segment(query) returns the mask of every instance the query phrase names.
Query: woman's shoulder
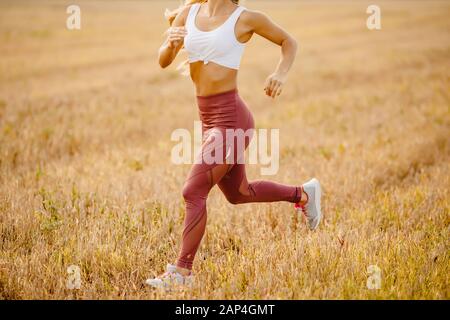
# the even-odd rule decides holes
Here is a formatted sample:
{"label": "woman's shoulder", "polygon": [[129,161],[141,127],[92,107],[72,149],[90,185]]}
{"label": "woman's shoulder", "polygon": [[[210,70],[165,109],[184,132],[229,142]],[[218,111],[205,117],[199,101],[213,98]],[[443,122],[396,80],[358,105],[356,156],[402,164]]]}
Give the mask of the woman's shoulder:
{"label": "woman's shoulder", "polygon": [[189,4],[184,6],[183,6],[180,11],[180,15],[185,19],[186,19],[192,7],[196,5],[197,4]]}
{"label": "woman's shoulder", "polygon": [[169,21],[170,23],[171,21],[171,17],[172,15],[173,26],[184,26],[186,23],[187,18],[190,10],[192,6],[196,5],[194,4],[188,4],[190,5],[186,5],[179,8],[175,11],[170,12],[169,10],[166,10],[166,17],[168,17]]}
{"label": "woman's shoulder", "polygon": [[269,19],[267,15],[263,12],[258,10],[253,10],[246,8],[245,7],[243,11],[241,14],[240,18],[242,22],[249,25],[253,25],[257,24],[262,23],[268,19]]}

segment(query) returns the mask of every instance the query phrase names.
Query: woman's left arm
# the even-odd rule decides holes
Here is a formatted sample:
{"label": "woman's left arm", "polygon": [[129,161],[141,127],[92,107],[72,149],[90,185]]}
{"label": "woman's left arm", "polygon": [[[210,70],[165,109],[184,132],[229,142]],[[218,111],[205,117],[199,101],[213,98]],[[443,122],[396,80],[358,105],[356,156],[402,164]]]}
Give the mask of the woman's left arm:
{"label": "woman's left arm", "polygon": [[268,16],[263,13],[256,11],[247,11],[244,19],[245,24],[249,27],[251,33],[255,33],[280,46],[281,46],[281,58],[275,71],[266,80],[264,89],[267,95],[274,98],[280,95],[288,73],[291,68],[296,56],[298,44],[296,40],[278,25],[271,20]]}

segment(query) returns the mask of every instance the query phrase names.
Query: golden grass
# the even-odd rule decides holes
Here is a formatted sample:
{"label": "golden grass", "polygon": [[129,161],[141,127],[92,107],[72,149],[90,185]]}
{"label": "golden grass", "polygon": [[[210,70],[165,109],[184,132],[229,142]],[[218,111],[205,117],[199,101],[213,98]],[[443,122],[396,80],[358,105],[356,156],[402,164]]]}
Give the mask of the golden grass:
{"label": "golden grass", "polygon": [[[449,259],[450,83],[449,3],[445,1],[379,1],[382,11],[382,31],[369,31],[365,26],[367,2],[247,1],[246,5],[268,13],[299,40],[301,48],[283,95],[275,102],[263,96],[263,82],[276,65],[280,49],[256,37],[246,50],[240,75],[240,92],[253,111],[258,127],[281,128],[281,154],[279,174],[268,179],[297,184],[315,175],[323,182],[325,219],[318,232],[310,233],[286,203],[231,206],[216,188],[208,200],[208,226],[195,266],[198,282],[191,292],[158,292],[142,287],[143,280],[162,271],[166,263],[176,259],[184,212],[181,187],[190,166],[175,166],[170,161],[170,133],[177,128],[192,128],[197,115],[192,85],[173,68],[161,72],[155,58],[166,26],[162,14],[165,7],[175,7],[177,2],[147,1],[78,1],[82,9],[82,31],[68,31],[65,27],[67,1],[1,1],[0,6],[0,231],[0,299],[168,298],[301,299],[307,298],[360,299],[450,299]],[[81,267],[82,286],[79,291],[66,289],[67,267],[72,264]],[[380,290],[367,290],[368,265],[380,266],[382,282]],[[247,168],[250,179],[259,177],[258,165]]]}

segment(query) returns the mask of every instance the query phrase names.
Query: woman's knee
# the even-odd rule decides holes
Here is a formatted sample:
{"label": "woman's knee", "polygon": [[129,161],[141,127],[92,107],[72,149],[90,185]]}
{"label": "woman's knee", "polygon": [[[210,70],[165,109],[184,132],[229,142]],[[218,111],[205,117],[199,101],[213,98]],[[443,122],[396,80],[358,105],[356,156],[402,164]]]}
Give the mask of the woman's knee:
{"label": "woman's knee", "polygon": [[182,195],[185,200],[185,201],[189,201],[206,200],[206,196],[207,197],[210,190],[210,186],[208,181],[198,180],[190,180],[185,183],[182,190]]}
{"label": "woman's knee", "polygon": [[248,183],[243,181],[239,187],[238,189],[232,188],[223,188],[222,190],[228,202],[234,205],[250,202],[249,198],[251,195]]}
{"label": "woman's knee", "polygon": [[195,189],[193,185],[189,183],[185,183],[182,190],[182,195],[185,200],[193,200],[195,197]]}
{"label": "woman's knee", "polygon": [[249,195],[244,194],[239,190],[237,190],[233,192],[225,193],[225,196],[226,198],[229,203],[234,205],[241,204],[248,202],[248,197]]}
{"label": "woman's knee", "polygon": [[242,200],[240,196],[238,195],[225,195],[226,198],[229,203],[235,205],[242,203]]}

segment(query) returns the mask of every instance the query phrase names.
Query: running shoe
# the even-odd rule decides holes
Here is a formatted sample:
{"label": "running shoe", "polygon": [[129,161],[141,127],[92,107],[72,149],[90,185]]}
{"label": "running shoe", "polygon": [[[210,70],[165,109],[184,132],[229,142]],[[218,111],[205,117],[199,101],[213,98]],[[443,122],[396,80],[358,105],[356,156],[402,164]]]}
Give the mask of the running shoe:
{"label": "running shoe", "polygon": [[294,206],[298,213],[302,212],[306,218],[308,226],[310,230],[315,230],[318,226],[321,220],[321,189],[319,181],[315,177],[301,186],[301,195],[304,191],[306,195],[306,201],[301,201],[295,204]]}
{"label": "running shoe", "polygon": [[184,276],[177,271],[177,267],[175,265],[167,264],[166,271],[163,275],[150,279],[145,280],[145,284],[154,288],[160,288],[169,289],[175,286],[192,286],[193,277],[192,275]]}

